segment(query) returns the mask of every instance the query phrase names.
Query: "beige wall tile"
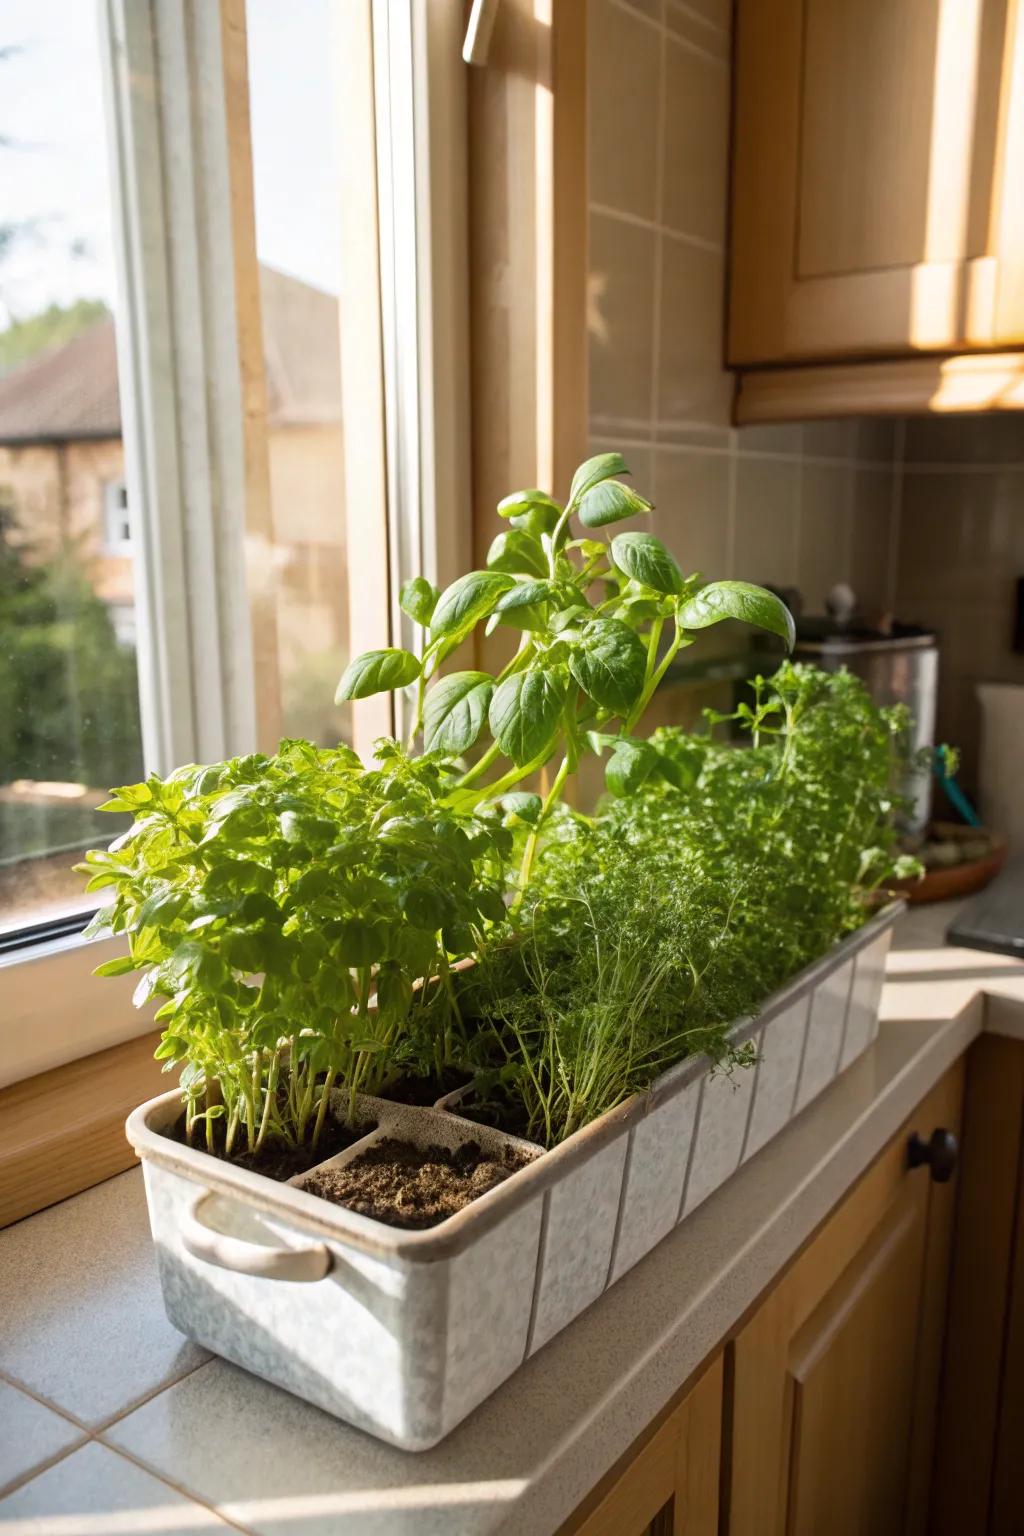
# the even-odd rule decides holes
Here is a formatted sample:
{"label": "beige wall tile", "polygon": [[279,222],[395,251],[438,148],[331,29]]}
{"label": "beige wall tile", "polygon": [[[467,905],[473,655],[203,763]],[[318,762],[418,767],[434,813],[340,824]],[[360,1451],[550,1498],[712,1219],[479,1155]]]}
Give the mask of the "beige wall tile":
{"label": "beige wall tile", "polygon": [[896,583],[898,612],[909,601],[928,596],[947,601],[955,597],[957,589],[957,553],[959,548],[963,477],[909,472],[903,475]]}
{"label": "beige wall tile", "polygon": [[664,0],[623,0],[624,4],[646,16],[651,20],[660,24],[663,20]]}
{"label": "beige wall tile", "polygon": [[656,215],[657,136],[662,42],[660,30],[611,0],[588,0],[588,124],[589,196],[593,202],[654,221]]}
{"label": "beige wall tile", "polygon": [[896,450],[896,421],[892,418],[862,418],[854,422],[854,452],[856,457],[863,461],[873,461],[891,467]]}
{"label": "beige wall tile", "polygon": [[670,37],[666,43],[664,179],[663,192],[663,223],[682,232],[724,246],[727,206],[730,84],[728,65],[683,46]]}
{"label": "beige wall tile", "polygon": [[858,597],[863,611],[868,614],[886,609],[890,601],[893,572],[892,568],[893,476],[892,469],[853,469],[851,491],[851,556],[849,581]]}
{"label": "beige wall tile", "polygon": [[736,578],[779,586],[795,585],[797,580],[795,525],[798,505],[800,466],[792,461],[740,457],[735,467],[734,547],[729,575]]}
{"label": "beige wall tile", "polygon": [[849,538],[852,471],[844,467],[804,463],[801,468],[799,539],[797,581],[807,614],[825,613],[825,599],[828,592],[836,583],[849,580],[851,569]]}
{"label": "beige wall tile", "polygon": [[802,450],[805,456],[847,459],[856,455],[857,423],[853,420],[822,420],[805,423],[802,428]]}
{"label": "beige wall tile", "polygon": [[666,0],[665,19],[668,30],[694,47],[729,61],[732,0],[678,0]]}
{"label": "beige wall tile", "polygon": [[728,557],[729,496],[730,462],[726,453],[659,449],[655,457],[655,496],[654,532],[667,544],[686,574],[699,571],[709,579],[725,577]]}
{"label": "beige wall tile", "polygon": [[658,398],[658,424],[700,423],[721,427],[729,427],[734,386],[733,376],[722,368],[723,344],[724,257],[662,235],[662,286],[659,323],[660,355]]}
{"label": "beige wall tile", "polygon": [[604,424],[627,421],[650,423],[652,406],[655,243],[658,237],[655,232],[592,212],[589,222],[590,234],[589,372],[591,419],[600,418]]}
{"label": "beige wall tile", "polygon": [[908,463],[1024,463],[1024,417],[1014,413],[973,416],[933,416],[909,419],[906,424],[904,457]]}
{"label": "beige wall tile", "polygon": [[800,456],[802,444],[802,426],[797,423],[770,423],[740,426],[736,430],[736,446],[738,451],[745,454],[780,453]]}

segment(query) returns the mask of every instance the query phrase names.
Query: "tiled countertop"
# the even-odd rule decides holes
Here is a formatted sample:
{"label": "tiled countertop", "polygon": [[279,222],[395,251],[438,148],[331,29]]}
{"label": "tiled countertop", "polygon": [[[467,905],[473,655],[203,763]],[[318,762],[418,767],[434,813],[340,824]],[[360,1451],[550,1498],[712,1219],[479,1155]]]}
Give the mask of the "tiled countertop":
{"label": "tiled countertop", "polygon": [[0,1488],[0,1536],[168,1536],[239,1529],[265,1536],[472,1536],[492,1531],[537,1536],[553,1531],[737,1321],[948,1067],[984,1027],[1024,1038],[1024,965],[998,956],[936,947],[951,916],[950,908],[912,911],[901,924],[883,999],[883,1028],[876,1046],[634,1270],[521,1370],[441,1445],[417,1456],[385,1446],[186,1342],[165,1320],[149,1237],[141,1172],[134,1170],[0,1233]]}

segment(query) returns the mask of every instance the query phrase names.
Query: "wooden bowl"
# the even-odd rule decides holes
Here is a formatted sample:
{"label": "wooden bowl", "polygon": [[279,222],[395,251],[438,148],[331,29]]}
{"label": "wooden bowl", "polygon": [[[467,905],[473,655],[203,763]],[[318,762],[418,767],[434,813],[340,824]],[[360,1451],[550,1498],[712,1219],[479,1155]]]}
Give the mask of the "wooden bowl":
{"label": "wooden bowl", "polygon": [[998,841],[990,853],[971,862],[928,871],[920,881],[910,880],[893,882],[892,889],[913,905],[958,899],[977,892],[990,883],[999,872],[1005,862],[1007,847],[1005,841]]}

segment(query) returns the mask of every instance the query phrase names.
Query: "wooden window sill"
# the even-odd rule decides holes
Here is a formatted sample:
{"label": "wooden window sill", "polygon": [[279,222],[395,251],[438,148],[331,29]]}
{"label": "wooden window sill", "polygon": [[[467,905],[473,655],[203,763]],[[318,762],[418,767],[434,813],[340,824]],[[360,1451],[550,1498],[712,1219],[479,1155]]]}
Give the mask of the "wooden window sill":
{"label": "wooden window sill", "polygon": [[134,1107],[174,1084],[152,1057],[160,1034],[156,1031],[11,1085],[0,1092],[0,1228],[90,1187],[134,1165],[137,1160],[124,1135],[124,1121]]}

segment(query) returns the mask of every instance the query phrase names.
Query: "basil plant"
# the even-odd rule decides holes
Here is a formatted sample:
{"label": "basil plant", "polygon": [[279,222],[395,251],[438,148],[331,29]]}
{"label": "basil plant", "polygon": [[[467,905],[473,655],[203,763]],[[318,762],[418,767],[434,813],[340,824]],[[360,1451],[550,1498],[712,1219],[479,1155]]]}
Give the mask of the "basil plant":
{"label": "basil plant", "polygon": [[[520,889],[528,879],[539,830],[586,751],[607,752],[606,783],[615,794],[631,793],[654,771],[658,754],[632,734],[677,652],[708,626],[733,618],[777,634],[792,648],[795,628],[789,610],[773,593],[747,582],[686,576],[665,544],[648,532],[624,531],[606,541],[594,534],[652,509],[651,504],[618,477],[630,473],[620,453],[604,453],[578,467],[564,505],[537,488],[512,493],[496,509],[508,526],[492,543],[485,568],[463,575],[440,593],[422,576],[404,584],[400,605],[422,630],[418,654],[394,647],[366,652],[351,663],[338,683],[337,702],[408,687],[415,697],[411,745],[421,738],[424,751],[455,759],[482,744],[477,760],[459,776],[448,803],[464,808],[507,795],[520,783],[558,759],[545,799],[517,792],[505,805],[534,828],[526,848]],[[483,670],[441,671],[450,654],[482,625],[489,634],[500,624],[520,630],[517,654],[496,676]]]}

